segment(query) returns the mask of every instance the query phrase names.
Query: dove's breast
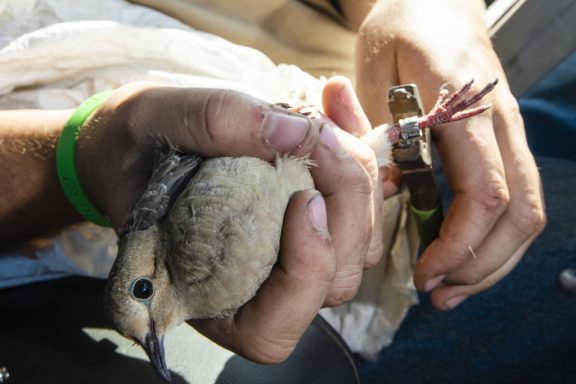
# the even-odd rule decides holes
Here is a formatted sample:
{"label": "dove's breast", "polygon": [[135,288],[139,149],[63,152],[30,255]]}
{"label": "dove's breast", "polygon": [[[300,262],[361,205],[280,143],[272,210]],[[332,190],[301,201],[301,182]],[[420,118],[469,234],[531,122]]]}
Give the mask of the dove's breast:
{"label": "dove's breast", "polygon": [[290,197],[296,191],[314,187],[305,160],[291,158],[277,159],[275,165],[256,158],[242,157],[238,158],[218,158],[205,161],[173,206],[162,228],[168,253],[167,264],[173,282],[181,294],[189,311],[189,318],[209,318],[225,316],[232,313],[253,297],[259,287],[268,276],[277,258],[284,213]]}

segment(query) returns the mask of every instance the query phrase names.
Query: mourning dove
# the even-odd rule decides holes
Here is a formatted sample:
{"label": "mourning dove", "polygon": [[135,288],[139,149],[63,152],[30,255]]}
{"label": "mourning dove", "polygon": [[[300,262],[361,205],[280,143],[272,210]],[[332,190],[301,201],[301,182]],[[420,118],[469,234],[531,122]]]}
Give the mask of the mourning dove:
{"label": "mourning dove", "polygon": [[278,254],[284,212],[291,195],[297,191],[314,187],[306,158],[278,157],[273,164],[253,157],[224,157],[202,161],[196,155],[183,155],[171,150],[161,154],[146,190],[128,218],[120,237],[118,256],[108,279],[106,303],[107,309],[117,328],[122,334],[137,341],[147,352],[158,374],[167,381],[171,378],[163,353],[163,338],[166,331],[189,319],[218,318],[234,314],[236,310],[253,297],[260,286],[270,273]]}
{"label": "mourning dove", "polygon": [[[254,296],[259,287],[269,275],[278,255],[284,213],[291,195],[296,191],[315,188],[308,168],[311,163],[305,158],[278,156],[273,164],[253,157],[225,157],[202,160],[196,155],[178,153],[174,148],[160,152],[146,190],[131,212],[120,234],[118,255],[109,277],[106,296],[106,308],[119,332],[143,346],[159,375],[169,382],[171,376],[164,358],[163,337],[168,330],[189,319],[212,319],[231,315]],[[470,97],[458,102],[472,86],[471,82],[450,96],[442,92],[433,110],[413,123],[420,129],[466,118],[485,111],[490,105],[467,109],[495,86],[494,82]],[[390,163],[392,145],[398,141],[401,133],[398,125],[377,127],[362,139],[375,151],[380,167]]]}

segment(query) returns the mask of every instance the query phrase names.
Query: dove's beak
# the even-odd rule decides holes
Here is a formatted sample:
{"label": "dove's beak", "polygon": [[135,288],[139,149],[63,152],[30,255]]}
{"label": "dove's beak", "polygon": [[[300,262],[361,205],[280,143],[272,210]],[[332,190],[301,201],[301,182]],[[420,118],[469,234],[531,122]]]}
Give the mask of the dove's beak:
{"label": "dove's beak", "polygon": [[158,337],[154,321],[150,319],[150,324],[149,331],[145,338],[143,346],[155,370],[160,377],[167,382],[171,382],[171,375],[166,363],[163,342],[163,336]]}

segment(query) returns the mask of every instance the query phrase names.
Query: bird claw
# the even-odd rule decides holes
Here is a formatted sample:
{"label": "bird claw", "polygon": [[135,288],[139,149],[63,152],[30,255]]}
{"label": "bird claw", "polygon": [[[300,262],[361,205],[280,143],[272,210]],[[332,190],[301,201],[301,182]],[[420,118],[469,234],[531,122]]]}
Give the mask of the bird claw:
{"label": "bird claw", "polygon": [[473,108],[467,108],[480,100],[487,94],[492,91],[498,82],[498,78],[487,84],[483,89],[469,97],[464,97],[472,87],[474,80],[471,80],[458,90],[448,96],[444,84],[441,88],[439,97],[434,107],[430,112],[419,120],[419,128],[421,129],[434,127],[439,125],[464,119],[474,116],[483,112],[490,108],[492,104],[486,104]]}

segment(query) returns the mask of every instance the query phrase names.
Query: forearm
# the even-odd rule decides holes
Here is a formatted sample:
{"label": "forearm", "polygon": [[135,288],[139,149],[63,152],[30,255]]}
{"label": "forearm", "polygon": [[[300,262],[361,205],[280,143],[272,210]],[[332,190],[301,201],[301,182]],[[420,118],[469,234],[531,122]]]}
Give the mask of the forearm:
{"label": "forearm", "polygon": [[82,219],[68,202],[60,186],[55,165],[55,147],[59,133],[72,112],[65,110],[50,111],[32,110],[20,110],[16,111],[0,111],[0,249],[10,246],[43,234],[55,231]]}

